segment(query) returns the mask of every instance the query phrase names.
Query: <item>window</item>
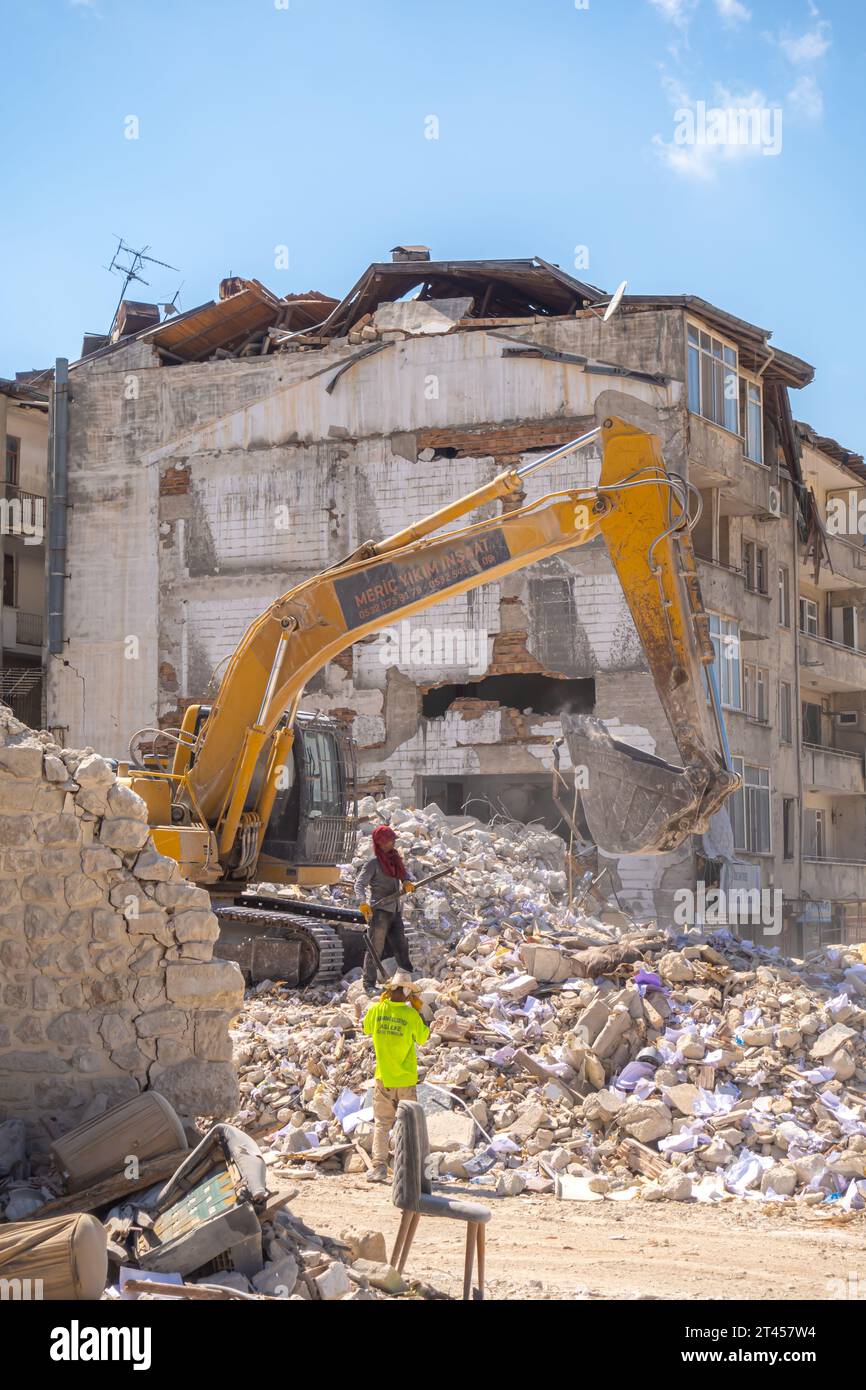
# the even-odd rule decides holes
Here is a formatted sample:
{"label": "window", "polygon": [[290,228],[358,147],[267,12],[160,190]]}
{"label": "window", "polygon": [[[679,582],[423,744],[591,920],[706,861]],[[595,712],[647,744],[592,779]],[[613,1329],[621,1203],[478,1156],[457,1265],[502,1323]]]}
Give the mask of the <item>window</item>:
{"label": "window", "polygon": [[818,636],[818,607],[816,601],[801,597],[799,601],[799,625],[800,631],[809,635]]}
{"label": "window", "polygon": [[857,711],[840,711],[838,714],[838,721],[840,726],[856,727],[858,724],[859,716]]}
{"label": "window", "polygon": [[822,809],[807,808],[805,814],[805,854],[806,858],[821,859],[827,858],[826,810]]}
{"label": "window", "polygon": [[765,595],[768,593],[768,547],[749,540],[743,547],[744,570],[747,588],[753,592]]}
{"label": "window", "polygon": [[779,688],[779,726],[781,743],[792,744],[792,688],[790,682],[780,681]]}
{"label": "window", "polygon": [[19,482],[20,462],[20,439],[7,434],[6,439],[5,474],[5,482],[17,486]]}
{"label": "window", "polygon": [[778,575],[778,586],[779,606],[778,623],[784,627],[790,627],[790,578],[788,566],[779,566]]}
{"label": "window", "polygon": [[735,848],[754,854],[769,854],[771,850],[770,817],[770,785],[768,769],[745,764],[742,758],[733,758],[733,768],[743,779],[743,784],[730,800],[732,824]]}
{"label": "window", "polygon": [[793,860],[795,856],[794,852],[795,838],[795,814],[796,802],[794,798],[783,798],[782,810],[783,814],[783,860]]}
{"label": "window", "polygon": [[3,605],[9,607],[16,608],[16,566],[14,553],[5,553],[3,559]]}
{"label": "window", "polygon": [[710,613],[709,618],[711,636],[715,652],[714,668],[721,706],[734,709],[741,709],[740,649],[739,626],[735,621]]}
{"label": "window", "polygon": [[734,433],[739,433],[739,395],[738,360],[736,350],[697,326],[690,323],[688,327],[688,385],[690,410],[726,428]]}
{"label": "window", "polygon": [[745,417],[746,421],[745,444],[745,452],[747,457],[757,463],[763,463],[763,429],[762,390],[760,386],[745,380]]}
{"label": "window", "polygon": [[822,746],[822,705],[804,701],[801,708],[803,732],[803,742],[808,745]]}
{"label": "window", "polygon": [[751,719],[765,724],[768,720],[768,701],[769,673],[768,669],[744,663],[743,670],[744,713]]}

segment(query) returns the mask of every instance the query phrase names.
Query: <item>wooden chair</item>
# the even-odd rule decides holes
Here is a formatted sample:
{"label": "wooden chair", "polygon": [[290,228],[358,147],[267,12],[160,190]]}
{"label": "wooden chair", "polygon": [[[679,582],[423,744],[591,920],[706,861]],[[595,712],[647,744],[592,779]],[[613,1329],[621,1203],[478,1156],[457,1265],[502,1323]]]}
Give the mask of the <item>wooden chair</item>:
{"label": "wooden chair", "polygon": [[458,1220],[466,1223],[463,1300],[471,1300],[473,1269],[477,1252],[479,1298],[483,1299],[485,1274],[485,1227],[491,1216],[490,1210],[480,1204],[433,1193],[430,1179],[425,1176],[426,1162],[429,1150],[426,1121],[422,1106],[418,1102],[401,1101],[397,1109],[392,1194],[392,1203],[401,1210],[402,1216],[390,1262],[402,1274],[421,1216],[427,1216]]}

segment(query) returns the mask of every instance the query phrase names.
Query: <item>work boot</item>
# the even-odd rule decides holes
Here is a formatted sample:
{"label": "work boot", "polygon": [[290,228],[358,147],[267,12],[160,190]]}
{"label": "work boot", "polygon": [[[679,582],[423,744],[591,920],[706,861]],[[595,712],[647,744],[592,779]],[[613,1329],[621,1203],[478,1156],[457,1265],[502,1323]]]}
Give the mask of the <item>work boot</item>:
{"label": "work boot", "polygon": [[373,1183],[387,1183],[388,1179],[387,1168],[383,1165],[376,1165],[367,1172],[365,1176],[367,1181]]}

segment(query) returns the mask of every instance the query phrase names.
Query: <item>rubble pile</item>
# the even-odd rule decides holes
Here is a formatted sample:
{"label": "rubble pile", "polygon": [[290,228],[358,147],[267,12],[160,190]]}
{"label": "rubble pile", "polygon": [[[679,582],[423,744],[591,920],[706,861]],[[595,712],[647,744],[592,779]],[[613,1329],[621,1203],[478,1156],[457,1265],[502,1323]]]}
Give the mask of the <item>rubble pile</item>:
{"label": "rubble pile", "polygon": [[[455,872],[434,881],[404,902],[403,913],[407,926],[413,930],[413,957],[416,968],[432,970],[449,957],[455,944],[471,925],[482,931],[510,927],[520,932],[579,924],[582,919],[569,911],[565,843],[560,836],[538,825],[507,821],[486,824],[469,815],[446,816],[435,803],[422,809],[405,808],[396,796],[378,801],[368,795],[358,805],[359,836],[352,864],[344,867],[342,883],[331,888],[303,889],[303,896],[317,895],[322,901],[357,906],[353,887],[358,871],[373,856],[372,831],[378,823],[389,823],[397,834],[397,845],[415,881],[454,865]],[[290,897],[301,890],[289,888],[275,891]]]}
{"label": "rubble pile", "polygon": [[242,976],[235,965],[212,958],[218,927],[206,893],[187,882],[174,862],[156,853],[149,838],[145,802],[117,779],[113,766],[91,750],[62,749],[48,733],[33,732],[0,705],[0,1117],[24,1120],[30,1153],[46,1149],[56,1135],[148,1087],[161,1092],[185,1116],[226,1114],[237,1102],[227,1025],[242,1000]]}
{"label": "rubble pile", "polygon": [[[417,893],[416,915],[433,939],[417,988],[433,1035],[420,1056],[421,1096],[429,1115],[432,1177],[490,1185],[507,1195],[543,1190],[573,1200],[717,1200],[735,1197],[866,1207],[866,965],[857,947],[827,947],[802,961],[785,960],[776,950],[736,939],[727,932],[681,932],[581,916],[556,905],[557,869],[542,866],[537,845],[524,854],[529,837],[548,838],[531,828],[513,838],[511,870],[497,829],[476,824],[462,835],[459,898],[454,877]],[[349,976],[338,994],[293,994],[267,983],[250,993],[235,1039],[244,1122],[275,1122],[267,1161],[297,1177],[338,1169],[360,1172],[368,1166],[372,1127],[368,1083],[373,1071],[372,1049],[359,1028],[368,1001],[358,980]],[[434,863],[455,833],[447,817],[377,804],[376,815],[395,824],[403,853],[427,839],[422,858]]]}

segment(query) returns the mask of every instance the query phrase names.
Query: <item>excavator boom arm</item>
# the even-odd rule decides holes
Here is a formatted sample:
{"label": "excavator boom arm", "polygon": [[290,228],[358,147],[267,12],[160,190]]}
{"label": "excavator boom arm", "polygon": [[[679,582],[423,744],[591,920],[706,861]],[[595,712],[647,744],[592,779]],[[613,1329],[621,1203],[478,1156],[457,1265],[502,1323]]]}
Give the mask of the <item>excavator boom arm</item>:
{"label": "excavator boom arm", "polygon": [[[510,472],[384,542],[362,546],[347,561],[294,587],[251,624],[231,659],[210,712],[191,749],[196,709],[188,711],[172,769],[180,794],[216,833],[221,862],[228,858],[242,820],[253,811],[261,844],[275,795],[275,777],[291,746],[291,726],[306,682],[330,660],[357,641],[452,597],[604,535],[684,764],[685,792],[680,796],[675,827],[661,837],[683,839],[738,783],[727,769],[705,690],[703,668],[714,658],[706,617],[703,612],[688,528],[685,483],[666,472],[657,438],[622,421],[608,419],[596,430],[551,455]],[[560,492],[478,523],[437,535],[431,533],[491,501],[517,493],[527,473],[601,435],[604,463],[598,488]],[[591,746],[603,738],[599,726],[587,726],[568,735],[573,761],[581,749],[610,763],[615,748]],[[288,712],[288,729],[277,728]]]}

